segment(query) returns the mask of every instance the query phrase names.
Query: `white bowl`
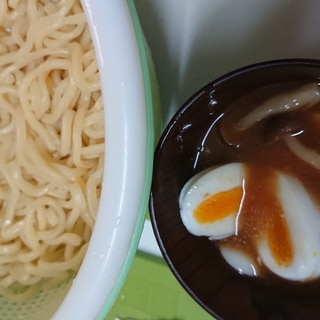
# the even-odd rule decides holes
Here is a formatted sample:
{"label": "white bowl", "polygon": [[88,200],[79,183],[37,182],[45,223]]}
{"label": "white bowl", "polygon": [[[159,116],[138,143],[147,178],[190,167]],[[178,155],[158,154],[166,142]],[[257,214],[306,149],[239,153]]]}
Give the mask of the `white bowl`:
{"label": "white bowl", "polygon": [[105,114],[105,133],[106,139],[104,177],[99,210],[89,247],[82,265],[65,299],[52,319],[103,319],[111,308],[125,280],[136,251],[143,227],[149,196],[153,156],[154,134],[151,84],[152,76],[149,72],[150,62],[133,2],[122,0],[113,1],[83,0],[83,6],[87,16],[96,52],[101,77]]}

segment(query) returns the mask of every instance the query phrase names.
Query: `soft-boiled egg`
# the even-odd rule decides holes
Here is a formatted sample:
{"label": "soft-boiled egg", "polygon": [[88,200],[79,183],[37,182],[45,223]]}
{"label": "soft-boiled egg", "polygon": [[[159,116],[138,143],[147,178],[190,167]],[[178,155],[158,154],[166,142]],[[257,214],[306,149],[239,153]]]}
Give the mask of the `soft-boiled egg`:
{"label": "soft-boiled egg", "polygon": [[182,221],[190,233],[199,236],[207,236],[211,239],[218,239],[225,238],[236,233],[237,225],[237,217],[243,196],[243,189],[244,169],[241,163],[231,163],[216,168],[212,168],[201,172],[196,175],[187,182],[181,191],[179,199],[180,211]]}
{"label": "soft-boiled egg", "polygon": [[[261,227],[261,223],[251,227],[255,229],[255,234],[252,238],[255,255],[248,254],[247,248],[239,246],[233,247],[225,241],[219,242],[222,255],[229,264],[241,273],[253,276],[258,276],[262,265],[284,279],[305,281],[320,276],[320,211],[300,181],[290,176],[276,172],[276,187],[275,191],[279,204],[278,221],[282,220],[282,234],[276,234],[272,225],[265,225]],[[248,169],[242,163],[232,163],[219,167],[211,168],[199,173],[187,182],[181,191],[179,201],[181,218],[189,232],[198,236],[206,236],[214,240],[228,239],[234,236],[240,236],[242,231],[249,235],[252,230],[245,230],[239,229],[239,222],[242,217],[242,206],[246,200],[246,173]],[[258,216],[255,221],[260,221]]]}
{"label": "soft-boiled egg", "polygon": [[[278,194],[280,202],[282,206],[289,233],[289,238],[292,248],[292,256],[286,263],[285,259],[279,259],[277,252],[281,251],[281,244],[272,244],[268,239],[268,234],[263,235],[257,245],[258,250],[261,262],[273,272],[283,278],[294,280],[305,280],[320,276],[319,264],[320,258],[320,215],[319,210],[304,187],[298,180],[286,175],[278,174]],[[287,241],[285,238],[283,241]]]}

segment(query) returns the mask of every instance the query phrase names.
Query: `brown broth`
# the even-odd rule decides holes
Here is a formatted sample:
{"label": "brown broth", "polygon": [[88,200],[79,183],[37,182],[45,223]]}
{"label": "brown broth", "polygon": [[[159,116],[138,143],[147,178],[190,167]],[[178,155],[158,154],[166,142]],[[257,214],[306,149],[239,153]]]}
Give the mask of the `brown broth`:
{"label": "brown broth", "polygon": [[[226,111],[213,130],[220,130],[222,139],[227,149],[235,149],[238,155],[237,160],[246,164],[245,185],[245,196],[238,215],[238,232],[233,237],[219,241],[225,246],[238,248],[251,257],[253,261],[259,261],[259,255],[257,251],[257,242],[262,235],[266,235],[273,255],[279,265],[288,266],[292,262],[294,255],[294,249],[278,196],[276,172],[283,172],[300,180],[313,198],[320,205],[319,199],[320,189],[320,172],[309,164],[296,157],[287,147],[282,137],[286,135],[297,134],[299,139],[311,149],[320,150],[319,142],[313,138],[319,136],[320,128],[319,104],[309,108],[303,107],[297,111],[289,112],[267,118],[245,130],[237,130],[237,122],[251,110],[253,105],[260,103],[261,96],[265,97],[265,92],[276,94],[290,88],[283,88],[283,84],[275,86],[258,90],[259,95],[255,92],[248,97],[232,103]],[[231,158],[225,157],[226,162],[233,162],[233,154]],[[259,274],[266,272],[262,266]],[[258,103],[254,100],[259,96]]]}

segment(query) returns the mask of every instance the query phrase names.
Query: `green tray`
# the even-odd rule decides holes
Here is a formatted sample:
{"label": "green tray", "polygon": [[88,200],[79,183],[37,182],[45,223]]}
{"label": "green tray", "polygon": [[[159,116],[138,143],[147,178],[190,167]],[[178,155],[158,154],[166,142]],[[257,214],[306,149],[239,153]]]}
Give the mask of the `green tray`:
{"label": "green tray", "polygon": [[108,320],[122,319],[131,320],[193,320],[197,319],[206,320],[210,320],[214,319],[190,297],[178,282],[162,259],[139,251],[136,255],[131,269],[124,285],[113,307],[105,319]]}

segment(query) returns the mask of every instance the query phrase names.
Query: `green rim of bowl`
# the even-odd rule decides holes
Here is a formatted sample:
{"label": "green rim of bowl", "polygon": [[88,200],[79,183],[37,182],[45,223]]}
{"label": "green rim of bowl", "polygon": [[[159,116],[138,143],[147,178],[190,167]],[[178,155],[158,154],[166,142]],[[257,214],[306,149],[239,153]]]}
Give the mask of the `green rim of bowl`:
{"label": "green rim of bowl", "polygon": [[[114,287],[110,296],[104,306],[97,319],[101,320],[105,318],[115,302],[126,279],[134,259],[142,232],[147,212],[151,184],[153,164],[153,158],[155,139],[155,132],[159,132],[160,122],[156,121],[154,110],[159,110],[157,99],[157,90],[156,78],[153,72],[153,65],[148,50],[138,16],[133,0],[128,0],[127,2],[137,40],[138,49],[139,51],[143,77],[145,94],[146,110],[147,134],[146,163],[143,194],[142,195],[140,208],[136,225],[130,248],[119,277]],[[158,123],[155,128],[154,123]]]}

